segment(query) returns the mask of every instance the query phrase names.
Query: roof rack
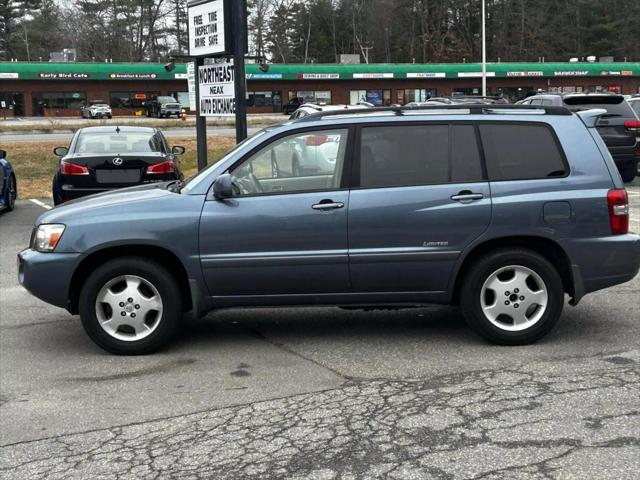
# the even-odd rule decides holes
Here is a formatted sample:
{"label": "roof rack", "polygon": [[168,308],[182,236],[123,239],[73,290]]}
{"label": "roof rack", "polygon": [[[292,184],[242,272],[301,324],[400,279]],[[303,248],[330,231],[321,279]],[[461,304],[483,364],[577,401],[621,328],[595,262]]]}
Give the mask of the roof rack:
{"label": "roof rack", "polygon": [[370,114],[389,112],[401,117],[406,112],[434,111],[449,110],[468,110],[470,114],[484,114],[501,113],[498,111],[540,111],[548,115],[552,115],[569,116],[573,115],[571,111],[565,107],[553,106],[531,105],[493,104],[445,104],[447,105],[390,107],[365,108],[361,109],[335,110],[331,111],[314,113],[296,120],[298,122],[308,122],[324,118],[330,116]]}

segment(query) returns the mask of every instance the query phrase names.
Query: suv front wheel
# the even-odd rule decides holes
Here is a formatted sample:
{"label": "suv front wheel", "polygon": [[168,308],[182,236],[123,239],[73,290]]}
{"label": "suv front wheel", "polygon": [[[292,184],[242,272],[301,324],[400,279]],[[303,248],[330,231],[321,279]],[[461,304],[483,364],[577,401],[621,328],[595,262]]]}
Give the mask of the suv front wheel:
{"label": "suv front wheel", "polygon": [[494,343],[505,345],[520,345],[532,343],[544,336],[555,326],[562,312],[564,301],[564,290],[562,281],[557,271],[549,261],[534,251],[523,249],[512,248],[498,250],[487,255],[475,263],[467,272],[467,276],[464,280],[460,300],[462,311],[469,325],[478,333]]}
{"label": "suv front wheel", "polygon": [[79,310],[83,327],[93,341],[107,351],[117,354],[134,355],[151,353],[165,345],[174,335],[182,314],[180,289],[173,275],[160,265],[151,260],[133,257],[112,260],[100,266],[87,278],[80,293]]}

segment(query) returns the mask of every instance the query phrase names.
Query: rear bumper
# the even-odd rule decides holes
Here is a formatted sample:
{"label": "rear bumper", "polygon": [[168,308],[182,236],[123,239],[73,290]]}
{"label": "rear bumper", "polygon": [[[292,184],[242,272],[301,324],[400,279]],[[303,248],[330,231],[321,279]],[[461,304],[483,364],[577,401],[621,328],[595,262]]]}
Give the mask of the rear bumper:
{"label": "rear bumper", "polygon": [[67,253],[43,253],[30,249],[26,249],[18,253],[17,259],[18,265],[18,279],[20,284],[32,294],[43,301],[59,307],[68,309],[71,280],[81,254]]}
{"label": "rear bumper", "polygon": [[640,236],[633,234],[624,235],[581,239],[566,239],[560,242],[564,249],[570,257],[576,290],[574,302],[578,301],[582,295],[630,281],[640,272]]}
{"label": "rear bumper", "polygon": [[177,179],[176,175],[170,174],[165,175],[158,175],[158,178],[153,182],[144,182],[139,184],[125,185],[117,187],[79,187],[67,184],[60,185],[61,196],[62,201],[67,201],[72,200],[90,195],[113,191],[149,183],[160,183]]}

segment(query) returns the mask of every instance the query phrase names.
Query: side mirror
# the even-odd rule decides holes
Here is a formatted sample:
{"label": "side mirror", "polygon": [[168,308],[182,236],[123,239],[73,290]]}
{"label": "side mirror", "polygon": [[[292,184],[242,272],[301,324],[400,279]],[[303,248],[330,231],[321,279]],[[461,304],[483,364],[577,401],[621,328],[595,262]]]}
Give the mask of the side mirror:
{"label": "side mirror", "polygon": [[229,174],[224,174],[216,178],[213,185],[213,194],[216,199],[221,200],[232,197],[233,195],[232,176]]}
{"label": "side mirror", "polygon": [[56,147],[53,149],[53,153],[58,156],[62,157],[66,155],[68,152],[69,151],[67,147]]}
{"label": "side mirror", "polygon": [[2,159],[6,158],[6,151],[0,149],[0,159]]}
{"label": "side mirror", "polygon": [[172,153],[176,155],[180,155],[184,154],[186,150],[185,147],[181,146],[173,146],[171,150]]}

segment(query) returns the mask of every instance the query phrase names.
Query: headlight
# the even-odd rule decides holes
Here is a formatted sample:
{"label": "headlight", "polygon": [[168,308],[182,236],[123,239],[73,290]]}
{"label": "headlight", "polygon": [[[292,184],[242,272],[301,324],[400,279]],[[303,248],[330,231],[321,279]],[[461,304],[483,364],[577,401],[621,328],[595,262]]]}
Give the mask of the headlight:
{"label": "headlight", "polygon": [[37,229],[34,238],[32,248],[40,252],[52,252],[58,243],[65,229],[65,226],[61,224],[41,224]]}

